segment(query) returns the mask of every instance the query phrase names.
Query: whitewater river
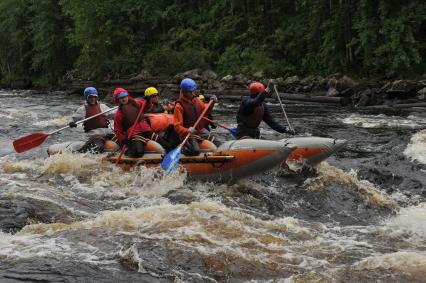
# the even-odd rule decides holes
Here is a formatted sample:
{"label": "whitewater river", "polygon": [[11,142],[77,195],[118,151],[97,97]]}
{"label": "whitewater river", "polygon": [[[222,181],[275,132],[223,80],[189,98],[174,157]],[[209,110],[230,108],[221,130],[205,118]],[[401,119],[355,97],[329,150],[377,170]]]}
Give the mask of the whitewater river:
{"label": "whitewater river", "polygon": [[[378,113],[315,105],[287,105],[287,111],[291,121],[299,134],[329,137],[349,140],[347,150],[341,152],[319,165],[316,172],[295,172],[284,168],[230,185],[187,181],[184,172],[164,177],[161,171],[142,167],[124,174],[112,164],[100,162],[100,156],[67,154],[48,157],[45,151],[50,144],[81,139],[82,129],[66,130],[49,138],[39,147],[23,154],[7,154],[12,150],[11,141],[34,132],[46,133],[67,124],[72,113],[82,102],[81,97],[67,97],[61,94],[36,94],[28,92],[0,91],[0,260],[0,282],[287,282],[426,282],[426,113],[409,111]],[[218,106],[216,117],[220,121],[234,126],[237,106],[223,104]],[[278,139],[284,136],[264,128],[262,134],[265,138]],[[271,105],[275,115],[282,118],[279,105]],[[221,139],[230,138],[225,131],[218,130]]]}

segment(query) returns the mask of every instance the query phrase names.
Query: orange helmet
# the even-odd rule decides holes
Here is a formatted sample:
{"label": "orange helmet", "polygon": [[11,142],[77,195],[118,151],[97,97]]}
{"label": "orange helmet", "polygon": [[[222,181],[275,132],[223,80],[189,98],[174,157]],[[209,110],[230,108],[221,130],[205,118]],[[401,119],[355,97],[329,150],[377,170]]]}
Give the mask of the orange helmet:
{"label": "orange helmet", "polygon": [[265,92],[265,87],[262,83],[258,82],[252,82],[249,86],[250,93],[251,95],[255,95],[259,93]]}

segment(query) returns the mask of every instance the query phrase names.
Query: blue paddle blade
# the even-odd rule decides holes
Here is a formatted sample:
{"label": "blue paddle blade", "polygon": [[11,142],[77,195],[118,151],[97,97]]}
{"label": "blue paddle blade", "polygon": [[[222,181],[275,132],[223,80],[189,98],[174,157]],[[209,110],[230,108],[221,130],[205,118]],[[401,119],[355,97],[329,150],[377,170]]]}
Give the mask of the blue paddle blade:
{"label": "blue paddle blade", "polygon": [[233,136],[235,139],[237,136],[237,128],[232,128],[229,130],[230,132]]}
{"label": "blue paddle blade", "polygon": [[179,163],[181,156],[181,150],[179,147],[169,152],[164,158],[161,164],[162,169],[166,171],[166,174],[169,174],[175,170]]}

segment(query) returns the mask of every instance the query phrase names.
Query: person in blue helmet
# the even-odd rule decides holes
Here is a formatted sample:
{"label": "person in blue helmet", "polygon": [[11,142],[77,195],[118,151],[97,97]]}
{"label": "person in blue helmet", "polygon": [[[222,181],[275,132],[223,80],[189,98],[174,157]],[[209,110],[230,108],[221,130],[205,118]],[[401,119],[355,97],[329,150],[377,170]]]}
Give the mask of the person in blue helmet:
{"label": "person in blue helmet", "polygon": [[[211,135],[208,126],[209,122],[202,120],[198,127],[194,128],[193,126],[203,111],[206,106],[196,95],[197,85],[195,81],[189,78],[186,78],[181,81],[180,88],[180,94],[179,98],[176,102],[173,116],[174,130],[179,136],[180,140],[183,140],[188,133],[192,135],[191,136],[186,145],[184,153],[187,155],[196,155],[201,152],[198,143],[200,140],[205,139],[209,140],[219,147],[220,143],[215,136]],[[217,96],[211,96],[210,99],[217,103]],[[209,111],[206,115],[210,115]]]}
{"label": "person in blue helmet", "polygon": [[[113,119],[115,111],[111,111],[89,120],[88,120],[83,123],[83,129],[89,139],[80,151],[84,151],[103,152],[103,146],[105,139],[113,135],[113,131],[109,127],[109,119]],[[87,87],[84,91],[85,104],[77,109],[71,117],[72,121],[68,124],[72,128],[78,127],[77,126],[76,122],[95,115],[110,109],[108,106],[98,101],[98,92],[96,88],[92,87]]]}

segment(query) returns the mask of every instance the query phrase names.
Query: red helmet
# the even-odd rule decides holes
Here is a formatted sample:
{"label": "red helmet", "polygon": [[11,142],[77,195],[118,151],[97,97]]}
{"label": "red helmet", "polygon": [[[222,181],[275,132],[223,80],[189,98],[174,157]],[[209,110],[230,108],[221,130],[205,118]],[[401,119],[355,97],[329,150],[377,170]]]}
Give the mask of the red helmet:
{"label": "red helmet", "polygon": [[251,95],[255,95],[259,93],[265,92],[265,87],[262,83],[258,82],[252,82],[249,86],[250,93]]}
{"label": "red helmet", "polygon": [[123,88],[115,88],[113,94],[113,102],[116,103],[117,103],[118,98],[119,94],[126,93],[127,93],[128,96],[128,91]]}

